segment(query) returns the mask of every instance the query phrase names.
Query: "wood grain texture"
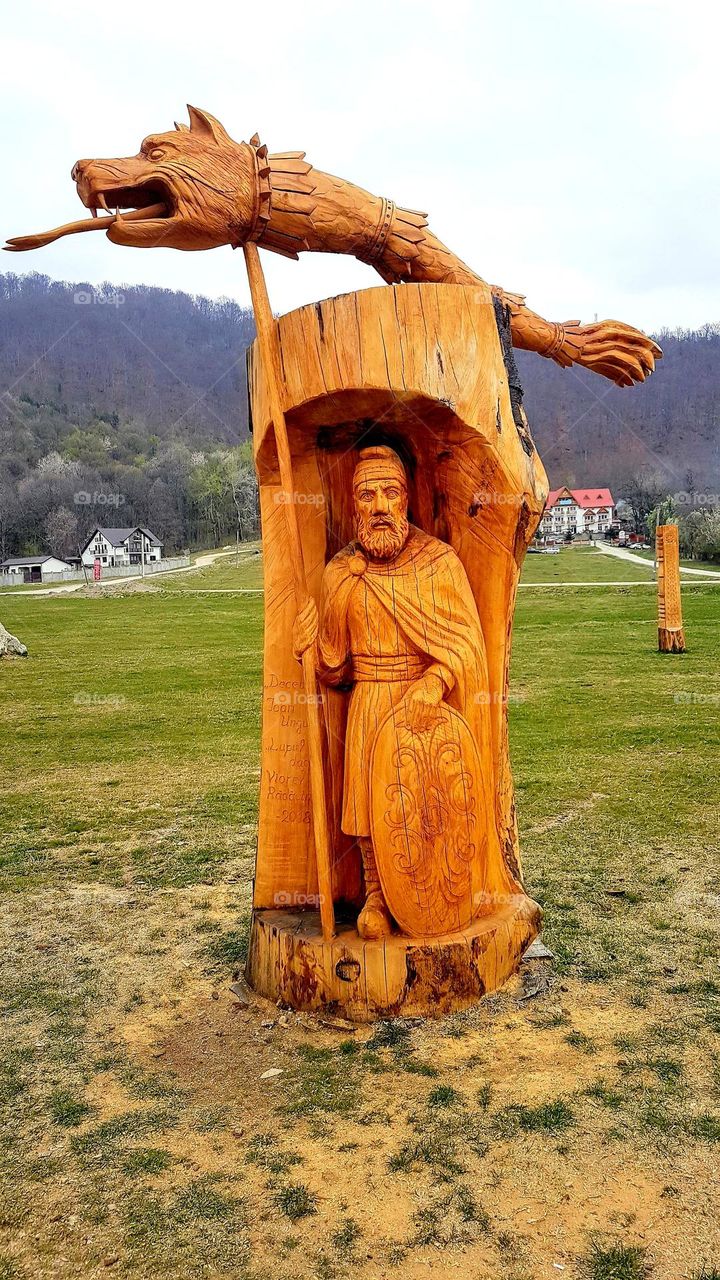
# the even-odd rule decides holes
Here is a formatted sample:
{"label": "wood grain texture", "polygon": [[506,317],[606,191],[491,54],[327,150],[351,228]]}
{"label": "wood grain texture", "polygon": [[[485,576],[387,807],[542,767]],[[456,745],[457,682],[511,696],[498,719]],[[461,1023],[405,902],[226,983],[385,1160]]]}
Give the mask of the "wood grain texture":
{"label": "wood grain texture", "polygon": [[540,928],[540,909],[530,899],[521,895],[496,913],[476,922],[463,931],[433,938],[394,936],[376,941],[363,941],[352,925],[339,923],[337,937],[328,943],[323,940],[317,913],[296,914],[279,911],[259,911],[254,914],[247,979],[259,994],[297,1009],[339,1014],[359,1023],[397,1016],[437,1017],[472,1005],[504,984],[515,970],[522,955]]}
{"label": "wood grain texture", "polygon": [[658,603],[658,647],[661,652],[682,653],[686,651],[685,637],[683,628],[679,546],[679,530],[677,525],[657,525],[656,532],[656,552]]}
{"label": "wood grain texture", "polygon": [[[522,558],[542,513],[548,488],[543,465],[514,416],[491,291],[485,286],[424,285],[372,290],[325,301],[284,316],[277,323],[285,411],[298,501],[297,512],[309,591],[318,601],[324,565],[355,535],[352,479],[357,443],[380,439],[396,447],[407,464],[412,522],[454,549],[466,571],[480,620],[487,659],[486,707],[489,741],[489,785],[495,835],[511,877],[518,878],[520,869],[507,736],[507,682],[513,609]],[[255,907],[310,906],[317,889],[309,832],[310,814],[305,718],[300,671],[292,652],[291,635],[296,609],[292,574],[285,545],[285,519],[265,379],[259,359],[251,352],[249,378],[255,455],[260,481],[265,564],[266,609],[260,815]],[[325,694],[328,800],[334,831],[334,900],[358,904],[362,898],[359,854],[339,832],[339,786],[342,775],[342,695],[328,689]]]}
{"label": "wood grain texture", "polygon": [[[261,354],[266,380],[286,523],[286,540],[294,586],[296,605],[300,607],[307,592],[307,584],[302,546],[296,512],[296,491],[282,398],[276,332],[256,245],[248,244],[244,250],[256,322],[258,347]],[[312,832],[318,883],[318,896],[324,937],[328,939],[334,935],[331,858],[322,754],[322,731],[314,659],[309,651],[303,656],[302,670],[305,699],[308,765],[310,785]]]}
{"label": "wood grain texture", "polygon": [[466,719],[443,702],[430,711],[427,726],[414,724],[402,705],[392,708],[378,729],[371,755],[371,829],[375,856],[385,900],[401,931],[411,936],[424,933],[432,935],[461,931],[480,913],[486,891],[487,831],[491,816],[488,812],[479,751]]}

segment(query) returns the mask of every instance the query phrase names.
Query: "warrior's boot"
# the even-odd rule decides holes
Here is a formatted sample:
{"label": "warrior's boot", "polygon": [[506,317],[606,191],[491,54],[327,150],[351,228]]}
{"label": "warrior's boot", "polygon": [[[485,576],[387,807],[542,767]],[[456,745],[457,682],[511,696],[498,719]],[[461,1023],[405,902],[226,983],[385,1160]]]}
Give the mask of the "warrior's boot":
{"label": "warrior's boot", "polygon": [[369,838],[360,838],[360,844],[362,857],[366,897],[364,905],[358,917],[357,926],[358,932],[361,937],[369,940],[378,939],[390,934],[392,930],[391,917],[381,889],[372,843]]}

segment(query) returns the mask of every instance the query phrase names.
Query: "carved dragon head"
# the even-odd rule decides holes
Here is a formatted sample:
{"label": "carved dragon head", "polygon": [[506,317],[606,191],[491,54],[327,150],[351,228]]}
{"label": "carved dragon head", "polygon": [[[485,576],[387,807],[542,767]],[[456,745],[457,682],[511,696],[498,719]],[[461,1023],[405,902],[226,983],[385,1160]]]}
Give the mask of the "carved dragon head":
{"label": "carved dragon head", "polygon": [[[127,158],[79,160],[71,172],[82,202],[96,216],[99,209],[121,213],[106,232],[113,243],[135,247],[169,247],[182,250],[202,250],[229,244],[240,244],[246,239],[256,217],[256,164],[254,148],[231,139],[222,125],[210,114],[189,105],[190,126],[177,123],[174,131],[149,135],[144,140],[137,156]],[[122,217],[122,210],[135,210],[139,216],[147,208],[152,216]],[[165,207],[161,214],[154,213],[158,204]]]}

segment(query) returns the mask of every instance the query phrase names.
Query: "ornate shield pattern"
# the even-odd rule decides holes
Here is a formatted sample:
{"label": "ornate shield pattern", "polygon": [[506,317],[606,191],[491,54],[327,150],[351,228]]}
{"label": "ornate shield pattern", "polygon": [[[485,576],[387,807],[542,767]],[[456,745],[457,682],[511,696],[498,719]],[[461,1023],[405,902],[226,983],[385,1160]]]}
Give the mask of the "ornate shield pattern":
{"label": "ornate shield pattern", "polygon": [[371,832],[381,884],[389,909],[403,932],[416,936],[434,936],[463,929],[479,912],[486,851],[487,818],[480,757],[465,717],[444,703],[439,704],[428,727],[418,730],[406,720],[402,704],[390,712],[378,729],[371,758],[370,800]]}

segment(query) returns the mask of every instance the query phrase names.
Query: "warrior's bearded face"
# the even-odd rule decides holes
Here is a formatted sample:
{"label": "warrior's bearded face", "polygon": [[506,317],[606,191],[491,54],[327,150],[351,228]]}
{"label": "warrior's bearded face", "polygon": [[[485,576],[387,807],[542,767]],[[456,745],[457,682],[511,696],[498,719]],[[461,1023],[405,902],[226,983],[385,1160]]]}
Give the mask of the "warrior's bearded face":
{"label": "warrior's bearded face", "polygon": [[354,487],[357,537],[364,551],[373,559],[389,560],[395,557],[404,546],[409,533],[407,488],[394,471],[384,475],[370,475],[361,465],[356,472]]}

